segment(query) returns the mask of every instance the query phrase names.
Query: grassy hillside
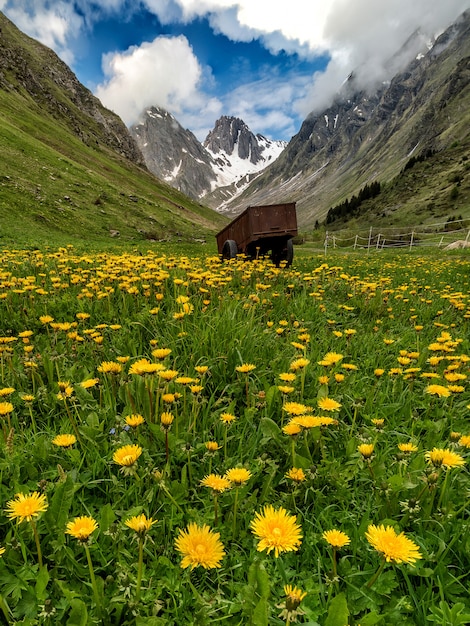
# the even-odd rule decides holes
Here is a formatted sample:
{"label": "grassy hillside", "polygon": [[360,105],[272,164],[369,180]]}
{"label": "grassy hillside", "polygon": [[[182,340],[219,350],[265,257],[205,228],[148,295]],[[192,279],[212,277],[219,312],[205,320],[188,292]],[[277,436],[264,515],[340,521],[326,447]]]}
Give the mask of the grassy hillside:
{"label": "grassy hillside", "polygon": [[0,245],[33,245],[44,243],[117,240],[131,242],[168,239],[195,240],[213,236],[227,220],[218,214],[193,201],[154,177],[143,165],[142,156],[119,117],[105,108],[76,78],[70,70],[51,50],[22,33],[0,13]]}

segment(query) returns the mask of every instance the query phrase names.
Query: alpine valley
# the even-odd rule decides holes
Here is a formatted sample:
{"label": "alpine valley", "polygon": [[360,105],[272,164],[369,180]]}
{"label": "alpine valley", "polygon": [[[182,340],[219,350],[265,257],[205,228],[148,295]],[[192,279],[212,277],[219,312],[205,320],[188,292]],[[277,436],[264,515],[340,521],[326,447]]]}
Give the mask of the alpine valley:
{"label": "alpine valley", "polygon": [[271,140],[249,129],[243,120],[227,115],[220,118],[202,143],[188,130],[184,129],[170,113],[156,106],[146,108],[137,124],[128,129],[117,115],[106,109],[49,48],[24,35],[0,12],[0,235],[4,241],[19,241],[29,235],[36,241],[53,233],[69,238],[116,237],[131,241],[151,239],[204,239],[212,236],[231,218],[250,205],[296,201],[299,229],[305,233],[323,224],[329,228],[423,224],[470,217],[470,11],[466,12],[431,44],[416,34],[390,63],[395,69],[391,79],[364,90],[359,86],[358,72],[352,72],[327,108],[310,112],[296,135],[288,143]]}
{"label": "alpine valley", "polygon": [[287,145],[253,134],[242,120],[223,116],[202,144],[167,112],[154,107],[143,113],[141,121],[130,129],[150,170],[185,193],[231,217],[250,205],[296,201],[299,224],[304,230],[325,223],[330,227],[367,224],[397,225],[416,224],[470,216],[469,150],[470,108],[470,12],[467,11],[431,44],[416,33],[390,61],[390,67],[402,67],[389,81],[379,83],[365,91],[359,88],[355,73],[351,73],[334,100],[325,110],[311,112],[298,132]]}

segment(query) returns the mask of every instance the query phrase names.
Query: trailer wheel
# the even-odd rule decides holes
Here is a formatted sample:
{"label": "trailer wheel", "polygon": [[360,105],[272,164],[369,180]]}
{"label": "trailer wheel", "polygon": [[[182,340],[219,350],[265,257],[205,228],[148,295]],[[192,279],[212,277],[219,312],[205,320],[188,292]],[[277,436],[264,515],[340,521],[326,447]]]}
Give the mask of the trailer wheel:
{"label": "trailer wheel", "polygon": [[283,263],[285,267],[289,267],[292,264],[294,252],[293,247],[293,243],[292,239],[288,239],[285,244],[282,248],[273,249],[272,254],[272,261],[278,268],[281,263]]}
{"label": "trailer wheel", "polygon": [[233,240],[226,240],[224,243],[222,251],[222,256],[224,260],[232,259],[236,257],[238,252],[238,247],[235,241]]}
{"label": "trailer wheel", "polygon": [[286,267],[288,267],[292,264],[294,253],[293,241],[294,240],[290,239],[286,241],[286,247],[284,252],[283,255],[283,259],[281,259],[286,261]]}

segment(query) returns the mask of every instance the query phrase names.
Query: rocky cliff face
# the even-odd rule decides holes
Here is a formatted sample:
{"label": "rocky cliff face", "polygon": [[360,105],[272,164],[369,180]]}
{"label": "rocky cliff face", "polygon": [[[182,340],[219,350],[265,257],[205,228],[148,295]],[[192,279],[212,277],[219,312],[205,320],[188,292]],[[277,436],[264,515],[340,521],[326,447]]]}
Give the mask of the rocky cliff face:
{"label": "rocky cliff face", "polygon": [[8,91],[13,90],[32,98],[32,105],[44,108],[59,121],[67,126],[87,145],[100,144],[119,153],[124,157],[140,165],[144,165],[143,156],[121,119],[117,115],[105,108],[91,92],[81,84],[67,65],[50,49],[18,30],[4,15],[0,12],[0,88]]}
{"label": "rocky cliff face", "polygon": [[285,147],[286,142],[272,141],[259,134],[255,136],[245,123],[238,118],[224,116],[217,121],[214,128],[202,144],[197,139],[189,130],[183,128],[173,116],[163,109],[154,106],[143,112],[140,121],[129,129],[143,154],[148,168],[157,176],[179,190],[213,208],[220,209],[225,201],[229,200],[238,193],[263,169],[275,160]]}
{"label": "rocky cliff face", "polygon": [[130,128],[130,132],[141,150],[148,168],[151,172],[169,184],[195,199],[200,199],[211,190],[216,178],[213,168],[215,164],[211,156],[192,133],[188,130],[183,128],[175,118],[168,112],[161,108],[153,106],[148,109],[142,114],[139,122]]}
{"label": "rocky cliff face", "polygon": [[358,192],[360,188],[374,180],[386,181],[398,174],[412,154],[445,150],[455,141],[468,141],[470,124],[469,90],[470,40],[470,12],[467,11],[458,21],[437,39],[431,49],[425,48],[400,72],[387,84],[382,84],[373,94],[357,90],[353,73],[348,79],[332,105],[324,111],[310,114],[278,159],[259,176],[237,197],[227,202],[226,209],[229,214],[236,214],[249,204],[296,201],[299,220],[302,227],[324,218],[329,207]]}

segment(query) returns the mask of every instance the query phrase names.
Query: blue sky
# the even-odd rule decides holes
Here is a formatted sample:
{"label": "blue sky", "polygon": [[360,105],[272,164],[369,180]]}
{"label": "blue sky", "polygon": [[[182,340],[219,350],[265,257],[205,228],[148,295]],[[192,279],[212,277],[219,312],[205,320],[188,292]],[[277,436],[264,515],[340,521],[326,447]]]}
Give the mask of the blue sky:
{"label": "blue sky", "polygon": [[349,73],[354,69],[366,88],[389,78],[387,61],[416,29],[420,27],[423,41],[427,41],[447,27],[468,6],[468,0],[278,0],[0,0],[0,10],[23,31],[53,49],[71,68],[81,82],[100,98],[104,105],[118,113],[127,125],[137,122],[141,112],[153,104],[168,109],[184,127],[188,128],[202,141],[222,114],[242,117],[254,133],[261,133],[270,138],[288,140],[294,135],[309,112],[327,106]]}

